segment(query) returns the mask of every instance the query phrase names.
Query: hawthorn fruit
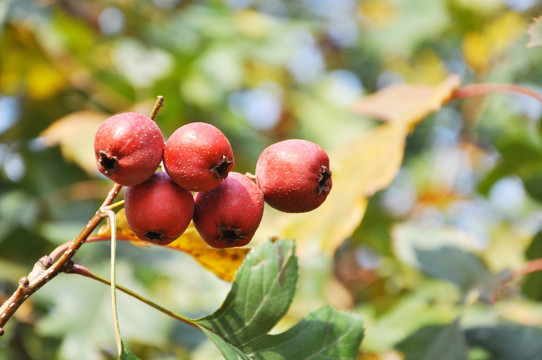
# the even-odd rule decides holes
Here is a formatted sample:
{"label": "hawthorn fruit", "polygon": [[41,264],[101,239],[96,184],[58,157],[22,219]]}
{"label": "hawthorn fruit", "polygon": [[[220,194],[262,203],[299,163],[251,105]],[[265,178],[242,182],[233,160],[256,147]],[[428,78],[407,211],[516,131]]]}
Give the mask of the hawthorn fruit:
{"label": "hawthorn fruit", "polygon": [[310,141],[298,139],[289,139],[272,144],[261,153],[256,164],[256,178],[258,187],[262,190],[266,202],[275,209],[285,212],[292,213],[308,212],[317,208],[325,201],[332,187],[332,181],[328,155],[320,146]]}
{"label": "hawthorn fruit", "polygon": [[125,198],[125,213],[129,226],[140,240],[160,245],[167,245],[182,235],[192,219],[194,211],[194,199],[192,193],[180,187],[164,172],[156,172],[144,183],[127,188]]}
{"label": "hawthorn fruit", "polygon": [[194,225],[204,240],[211,246],[217,248],[238,247],[248,244],[254,235],[262,219],[264,208],[263,194],[254,182],[245,175],[235,172],[231,172],[228,177],[213,190],[196,193],[195,198]]}
{"label": "hawthorn fruit", "polygon": [[234,164],[234,156],[230,143],[224,134],[217,128],[211,124],[200,122],[193,122],[185,125],[176,130],[169,138],[165,144],[164,157],[164,163],[165,169],[171,178],[180,186],[191,191],[208,191],[217,187],[228,175]]}
{"label": "hawthorn fruit", "polygon": [[99,128],[95,136],[94,145],[95,156],[98,170],[108,178],[123,186],[132,186],[142,183],[152,176],[162,160],[164,145],[164,140],[160,130],[156,123],[148,117],[137,113],[128,112],[115,115],[107,119]]}

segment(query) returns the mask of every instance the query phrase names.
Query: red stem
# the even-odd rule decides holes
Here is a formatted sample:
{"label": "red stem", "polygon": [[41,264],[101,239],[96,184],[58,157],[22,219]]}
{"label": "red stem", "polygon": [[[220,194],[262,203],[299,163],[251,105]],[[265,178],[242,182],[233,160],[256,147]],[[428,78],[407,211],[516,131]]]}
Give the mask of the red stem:
{"label": "red stem", "polygon": [[534,259],[529,261],[521,268],[517,270],[512,272],[511,277],[511,278],[515,278],[526,275],[532,273],[542,271],[542,259],[538,258],[540,259]]}
{"label": "red stem", "polygon": [[496,83],[484,83],[478,84],[469,85],[459,88],[454,91],[452,95],[451,100],[468,98],[470,97],[487,95],[495,93],[513,93],[520,94],[532,97],[542,102],[542,94],[534,90],[521,86],[512,84]]}

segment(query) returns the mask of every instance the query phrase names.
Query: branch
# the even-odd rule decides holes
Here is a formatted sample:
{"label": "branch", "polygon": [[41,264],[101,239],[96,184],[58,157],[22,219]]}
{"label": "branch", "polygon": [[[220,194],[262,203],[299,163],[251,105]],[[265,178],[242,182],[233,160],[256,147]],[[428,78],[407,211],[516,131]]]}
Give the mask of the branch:
{"label": "branch", "polygon": [[480,96],[487,95],[495,93],[513,93],[525,95],[536,99],[542,103],[542,94],[534,90],[521,86],[512,84],[490,83],[482,83],[478,84],[468,85],[457,89],[453,92],[451,100],[463,99],[476,96]]}
{"label": "branch", "polygon": [[515,278],[523,276],[532,273],[542,271],[542,259],[538,257],[538,259],[529,260],[523,267],[517,270],[513,271],[510,277]]}
{"label": "branch", "polygon": [[122,186],[115,183],[101,206],[78,236],[68,244],[67,248],[56,262],[51,256],[47,255],[38,260],[30,273],[26,276],[20,279],[18,288],[0,307],[0,336],[4,333],[3,327],[25,300],[58,274],[67,270],[72,266],[71,260],[76,252],[102,220],[103,215],[100,209],[111,204],[115,197],[116,197]]}

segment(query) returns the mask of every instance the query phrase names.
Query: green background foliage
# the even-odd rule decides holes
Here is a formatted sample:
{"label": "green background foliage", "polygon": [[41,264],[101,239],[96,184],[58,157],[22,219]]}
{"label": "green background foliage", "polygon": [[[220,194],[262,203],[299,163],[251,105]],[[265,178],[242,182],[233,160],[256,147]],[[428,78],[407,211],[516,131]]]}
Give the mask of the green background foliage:
{"label": "green background foliage", "polygon": [[[230,139],[236,156],[236,172],[252,172],[261,150],[277,140],[296,137],[312,140],[331,151],[377,126],[374,120],[351,113],[349,105],[361,97],[397,83],[439,84],[450,74],[459,74],[462,83],[504,82],[542,89],[542,48],[527,46],[530,20],[542,13],[542,5],[530,0],[411,0],[310,1],[248,0],[56,1],[0,0],[0,300],[8,296],[38,258],[75,236],[100,205],[111,184],[95,171],[86,147],[91,124],[123,111],[149,112],[158,94],[166,101],[156,120],[166,137],[187,121],[206,121],[219,127]],[[436,358],[465,359],[529,359],[540,351],[538,334],[542,323],[542,300],[537,273],[509,283],[503,279],[525,266],[528,260],[540,258],[541,203],[541,103],[523,96],[502,94],[451,102],[419,124],[408,138],[402,167],[390,186],[371,197],[362,221],[331,257],[323,251],[299,250],[297,290],[287,314],[271,331],[280,334],[325,304],[355,313],[363,319],[366,332],[358,359]],[[6,326],[6,333],[0,340],[0,359],[107,359],[116,358],[108,288],[78,276],[60,275],[35,294]],[[232,286],[200,267],[196,261],[184,253],[156,247],[142,248],[121,242],[118,251],[118,282],[176,312],[195,318],[214,313]],[[142,359],[221,359],[221,353],[203,334],[119,293],[119,314],[124,343]],[[107,277],[109,266],[109,244],[84,245],[74,260]],[[47,128],[70,115],[73,123],[59,136],[72,144],[61,148],[42,135]],[[257,241],[276,235],[268,225]]]}

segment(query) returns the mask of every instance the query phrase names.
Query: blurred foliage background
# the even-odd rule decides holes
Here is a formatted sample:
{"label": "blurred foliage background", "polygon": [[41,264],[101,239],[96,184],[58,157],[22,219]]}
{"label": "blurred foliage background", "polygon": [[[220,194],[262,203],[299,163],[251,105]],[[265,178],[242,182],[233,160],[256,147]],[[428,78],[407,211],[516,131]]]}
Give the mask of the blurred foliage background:
{"label": "blurred foliage background", "polygon": [[[542,12],[542,6],[536,0],[306,0],[293,2],[277,0],[158,0],[140,1],[0,0],[0,301],[8,297],[38,258],[77,235],[100,204],[112,184],[95,171],[92,150],[93,129],[111,114],[130,110],[148,114],[158,94],[166,101],[156,120],[166,138],[178,127],[190,121],[206,121],[219,127],[230,139],[236,156],[236,172],[252,172],[261,150],[275,141],[295,137],[309,139],[332,151],[377,126],[377,121],[354,114],[348,105],[364,96],[396,83],[440,84],[449,74],[459,74],[462,83],[501,82],[542,89],[542,48],[526,48],[528,23]],[[506,285],[502,280],[532,259],[542,257],[542,140],[540,130],[542,104],[527,97],[503,94],[451,102],[419,124],[408,138],[402,165],[390,186],[374,194],[333,256],[318,246],[300,248],[301,268],[299,287],[292,308],[279,327],[285,328],[324,303],[362,314],[367,328],[359,359],[419,359],[429,351],[450,356],[464,350],[469,359],[531,359],[542,352],[539,342],[542,320],[542,279],[535,273]],[[107,287],[83,278],[63,274],[36,293],[9,322],[0,343],[0,359],[114,359],[115,348]],[[218,308],[230,285],[200,267],[189,255],[168,249],[119,244],[118,282],[175,311],[193,317],[208,314]],[[220,359],[219,353],[202,334],[120,294],[120,320],[124,341],[143,359]],[[79,251],[74,260],[107,277],[109,262],[109,244],[88,244]],[[261,229],[257,242],[275,235],[272,224]],[[332,229],[335,223],[319,217],[317,221]],[[348,194],[348,187],[331,191]],[[359,157],[372,157],[372,148]]]}

